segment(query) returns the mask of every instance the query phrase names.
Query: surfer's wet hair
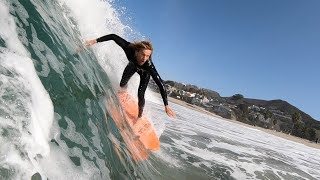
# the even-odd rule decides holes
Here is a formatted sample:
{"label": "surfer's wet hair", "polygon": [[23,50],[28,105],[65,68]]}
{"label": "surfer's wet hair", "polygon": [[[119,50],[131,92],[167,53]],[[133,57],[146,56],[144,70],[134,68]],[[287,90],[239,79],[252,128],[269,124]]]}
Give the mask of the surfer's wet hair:
{"label": "surfer's wet hair", "polygon": [[153,51],[152,43],[149,41],[137,41],[139,42],[134,42],[129,45],[132,46],[135,50],[136,51],[140,51],[146,49]]}

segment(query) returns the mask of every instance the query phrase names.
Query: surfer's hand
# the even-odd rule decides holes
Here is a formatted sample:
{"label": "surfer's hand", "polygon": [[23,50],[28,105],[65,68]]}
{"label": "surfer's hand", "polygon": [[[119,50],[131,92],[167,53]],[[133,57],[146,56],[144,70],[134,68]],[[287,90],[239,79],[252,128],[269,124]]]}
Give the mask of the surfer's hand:
{"label": "surfer's hand", "polygon": [[84,43],[85,46],[90,46],[98,42],[97,41],[96,39],[92,39],[94,40],[89,40]]}
{"label": "surfer's hand", "polygon": [[165,108],[165,112],[166,110],[167,115],[173,118],[176,118],[176,116],[174,112],[173,112],[169,106],[170,105],[166,105]]}

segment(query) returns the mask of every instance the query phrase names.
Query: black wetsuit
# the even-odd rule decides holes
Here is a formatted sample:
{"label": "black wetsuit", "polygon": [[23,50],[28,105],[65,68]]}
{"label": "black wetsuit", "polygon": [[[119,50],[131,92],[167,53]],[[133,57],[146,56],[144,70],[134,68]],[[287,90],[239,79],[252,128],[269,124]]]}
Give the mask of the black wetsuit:
{"label": "black wetsuit", "polygon": [[120,82],[120,86],[123,87],[127,84],[129,80],[133,75],[136,71],[140,76],[140,82],[138,92],[138,98],[139,112],[138,117],[141,117],[143,110],[145,102],[145,100],[144,95],[151,75],[154,81],[155,81],[159,88],[165,106],[168,105],[167,96],[166,90],[162,80],[159,75],[153,63],[152,62],[151,58],[148,60],[142,65],[138,65],[135,55],[135,50],[130,46],[129,46],[131,43],[125,40],[117,35],[113,34],[109,34],[101,37],[97,39],[97,42],[100,42],[112,40],[116,42],[124,51],[129,61],[129,62],[124,71]]}

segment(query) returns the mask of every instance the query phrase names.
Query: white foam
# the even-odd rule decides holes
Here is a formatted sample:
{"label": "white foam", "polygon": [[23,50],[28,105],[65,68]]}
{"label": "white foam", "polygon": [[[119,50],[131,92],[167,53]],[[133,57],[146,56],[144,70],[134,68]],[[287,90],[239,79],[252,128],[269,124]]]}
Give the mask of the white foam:
{"label": "white foam", "polygon": [[29,51],[28,53],[20,42],[18,38],[18,34],[17,34],[15,22],[11,15],[9,14],[9,10],[7,4],[6,6],[5,2],[0,1],[0,25],[1,23],[0,30],[0,34],[1,38],[5,41],[6,45],[10,50],[23,56],[28,56],[29,58]]}
{"label": "white foam", "polygon": [[[13,127],[18,133],[13,135],[13,138],[19,138],[20,141],[13,143],[9,141],[3,143],[10,143],[7,145],[11,150],[15,143],[19,147],[24,149],[20,149],[20,151],[26,152],[31,162],[25,161],[24,158],[19,155],[19,151],[8,151],[7,157],[6,161],[10,164],[19,164],[21,168],[32,173],[39,168],[34,159],[39,155],[44,156],[48,156],[50,152],[49,144],[48,143],[50,139],[49,136],[53,118],[53,106],[48,94],[42,85],[41,82],[36,73],[31,59],[27,57],[23,57],[6,49],[0,49],[1,52],[0,57],[1,62],[4,67],[15,74],[13,77],[9,77],[1,75],[1,81],[3,80],[11,82],[5,85],[11,90],[2,94],[13,93],[14,99],[13,97],[13,102],[7,102],[7,106],[11,107],[7,109],[8,113],[13,119],[1,119],[4,124],[7,124],[3,127]],[[10,85],[20,84],[16,87]],[[22,111],[18,110],[22,107]],[[20,113],[25,112],[25,115]],[[16,106],[19,109],[15,109]]]}
{"label": "white foam", "polygon": [[[95,0],[84,0],[80,2],[76,0],[59,0],[61,6],[66,5],[72,11],[66,11],[66,16],[73,18],[76,20],[79,30],[83,39],[83,41],[87,40],[94,39],[107,34],[114,33],[120,36],[124,36],[125,30],[128,26],[123,25],[120,20],[117,12],[114,8],[111,3],[107,1]],[[119,80],[120,71],[119,70],[124,68],[128,61],[126,59],[124,53],[121,48],[116,45],[115,43],[110,41],[111,42],[106,42],[97,44],[91,47],[94,51],[100,63],[110,76],[110,79],[117,78],[116,80]]]}
{"label": "white foam", "polygon": [[[3,90],[1,95],[4,96],[11,94],[12,98],[9,100],[0,98],[7,108],[3,109],[9,116],[1,119],[3,131],[8,131],[9,135],[1,142],[1,157],[5,157],[1,163],[9,167],[13,165],[17,174],[13,175],[18,178],[29,176],[38,171],[40,168],[36,161],[38,156],[47,156],[50,152],[49,143],[49,133],[53,118],[53,106],[49,96],[38,77],[34,68],[32,60],[29,58],[30,54],[25,49],[19,40],[14,19],[9,13],[7,5],[0,1],[0,36],[5,42],[6,48],[0,48],[0,57],[1,65],[8,71],[12,73],[11,75],[1,75],[1,81],[8,82],[2,86]],[[27,16],[26,12],[23,13]]]}
{"label": "white foam", "polygon": [[[162,150],[159,154],[161,158],[167,161],[179,162],[178,168],[183,167],[184,162],[188,155],[196,157],[203,160],[193,163],[193,166],[198,167],[201,165],[207,166],[208,168],[212,167],[210,163],[214,163],[223,166],[229,167],[233,170],[230,172],[233,177],[241,179],[248,179],[250,174],[255,180],[258,172],[262,173],[268,171],[272,172],[280,177],[284,174],[292,175],[303,178],[301,175],[302,172],[296,172],[290,171],[290,168],[300,170],[304,173],[308,173],[311,177],[320,178],[320,173],[316,170],[320,168],[320,157],[316,154],[320,154],[320,150],[308,147],[304,145],[297,143],[265,133],[265,132],[227,121],[222,118],[213,117],[172,103],[172,108],[177,114],[177,119],[167,124],[165,132],[175,134],[175,137],[168,137],[174,142],[172,146],[163,142],[161,143]],[[210,143],[197,139],[198,140],[188,137],[199,134],[205,134],[206,138],[211,139]],[[152,110],[157,111],[161,111],[158,104],[151,103]],[[203,142],[203,147],[198,147],[194,144],[198,141]],[[170,154],[180,154],[174,150],[178,148],[181,155],[175,157]],[[279,165],[273,165],[271,161],[276,161],[283,162]],[[158,112],[154,112],[158,116],[165,116]],[[225,153],[220,151],[226,149]],[[216,152],[214,149],[220,149]],[[159,117],[160,119],[165,117]]]}
{"label": "white foam", "polygon": [[[32,61],[29,57],[29,53],[25,49],[19,40],[17,35],[15,23],[12,17],[10,16],[8,11],[3,4],[0,4],[2,16],[0,17],[1,25],[3,21],[5,25],[0,27],[6,27],[6,29],[0,29],[1,33],[1,37],[4,37],[5,42],[9,50],[11,51],[3,49],[1,55],[1,64],[7,68],[12,70],[20,75],[19,79],[30,92],[31,94],[31,102],[27,102],[30,106],[32,123],[31,126],[31,130],[36,142],[45,148],[44,152],[48,153],[49,150],[47,142],[52,121],[53,117],[53,106],[49,96],[38,77],[33,65]],[[9,22],[6,25],[5,21]]]}

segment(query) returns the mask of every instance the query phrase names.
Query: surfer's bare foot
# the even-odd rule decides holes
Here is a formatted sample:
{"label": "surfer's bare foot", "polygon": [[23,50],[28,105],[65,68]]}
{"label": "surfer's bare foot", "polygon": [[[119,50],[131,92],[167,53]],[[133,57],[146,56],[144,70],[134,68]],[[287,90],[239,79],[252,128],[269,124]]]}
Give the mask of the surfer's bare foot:
{"label": "surfer's bare foot", "polygon": [[118,92],[119,93],[125,93],[127,90],[127,85],[123,87],[119,87]]}
{"label": "surfer's bare foot", "polygon": [[133,138],[133,140],[139,140],[140,136],[139,135],[135,135]]}

